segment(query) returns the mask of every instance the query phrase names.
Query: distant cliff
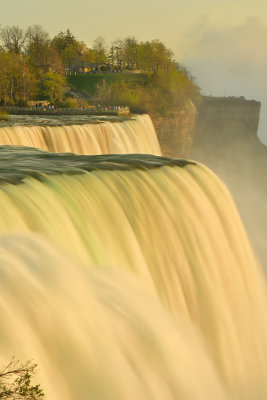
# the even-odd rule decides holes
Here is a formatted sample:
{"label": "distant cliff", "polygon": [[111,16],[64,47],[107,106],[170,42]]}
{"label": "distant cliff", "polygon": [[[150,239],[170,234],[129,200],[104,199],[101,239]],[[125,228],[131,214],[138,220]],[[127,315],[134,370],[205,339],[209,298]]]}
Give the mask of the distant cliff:
{"label": "distant cliff", "polygon": [[257,135],[260,113],[261,103],[254,100],[247,100],[243,97],[239,98],[227,97],[228,98],[205,97],[197,115],[196,122],[195,133],[192,140],[192,144],[188,152],[189,157],[198,161],[203,162],[224,178],[225,175],[229,175],[235,169],[242,170],[245,175],[247,180],[249,178],[254,179],[259,170],[267,170],[267,148],[259,139]]}
{"label": "distant cliff", "polygon": [[257,101],[240,98],[219,98],[205,97],[196,119],[196,129],[188,155],[190,158],[204,163],[220,176],[231,190],[242,218],[249,234],[252,243],[267,272],[267,251],[266,247],[267,227],[267,147],[260,142],[257,135],[261,104]]}
{"label": "distant cliff", "polygon": [[[253,100],[247,100],[243,97],[239,98],[226,97],[228,98],[204,97],[203,102],[199,110],[196,122],[196,128],[190,152],[191,155],[195,154],[201,156],[204,151],[216,150],[216,154],[222,152],[226,152],[230,155],[236,146],[246,145],[246,149],[249,142],[250,146],[263,147],[259,141],[257,134],[261,103]],[[236,156],[238,154],[231,154]],[[209,154],[209,157],[213,155]]]}
{"label": "distant cliff", "polygon": [[[257,152],[265,156],[267,147],[262,144],[258,138],[257,133],[259,122],[261,103],[254,100],[247,100],[242,97],[238,98],[232,97],[203,97],[203,101],[201,105],[197,110],[193,103],[189,103],[184,109],[175,113],[168,117],[151,114],[163,154],[167,156],[180,157],[192,157],[210,164],[213,158],[216,164],[218,160],[218,155],[221,154],[223,158],[232,157],[244,159],[244,156],[254,157]],[[242,152],[237,151],[237,148],[242,148]]]}

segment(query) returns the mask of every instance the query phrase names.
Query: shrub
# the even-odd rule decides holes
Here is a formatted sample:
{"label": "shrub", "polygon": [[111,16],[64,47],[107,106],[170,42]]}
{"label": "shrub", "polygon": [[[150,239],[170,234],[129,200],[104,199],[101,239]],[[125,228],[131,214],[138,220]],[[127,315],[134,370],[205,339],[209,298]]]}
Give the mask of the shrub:
{"label": "shrub", "polygon": [[44,395],[42,390],[39,385],[33,385],[31,381],[32,375],[36,373],[37,368],[37,364],[33,364],[30,360],[24,363],[21,363],[13,357],[10,362],[5,366],[4,366],[0,372],[0,399],[11,400],[42,400]]}
{"label": "shrub", "polygon": [[7,111],[1,110],[0,111],[0,121],[8,121],[9,119],[9,115]]}

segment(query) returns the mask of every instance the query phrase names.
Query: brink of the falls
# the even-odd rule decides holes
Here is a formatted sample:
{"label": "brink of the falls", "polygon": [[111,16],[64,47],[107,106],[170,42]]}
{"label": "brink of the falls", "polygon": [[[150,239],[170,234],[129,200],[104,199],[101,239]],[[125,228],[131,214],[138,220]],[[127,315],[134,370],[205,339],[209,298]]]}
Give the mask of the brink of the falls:
{"label": "brink of the falls", "polygon": [[[40,366],[39,379],[49,399],[108,399],[231,399],[250,400],[266,398],[267,346],[266,286],[262,273],[254,258],[245,232],[230,195],[224,186],[212,172],[202,165],[187,161],[147,155],[127,155],[84,156],[49,154],[36,149],[5,147],[0,149],[5,166],[0,164],[1,183],[0,188],[0,286],[0,310],[2,318],[0,354],[3,361],[15,354],[22,359],[33,358]],[[19,161],[24,153],[23,172]]]}
{"label": "brink of the falls", "polygon": [[9,125],[0,127],[0,145],[28,146],[45,150],[51,152],[62,153],[69,152],[79,154],[100,154],[147,153],[161,155],[160,148],[152,122],[148,115],[139,115],[132,118],[128,118],[120,122],[99,121],[97,123],[89,119],[90,123],[58,126],[32,124],[28,126]]}

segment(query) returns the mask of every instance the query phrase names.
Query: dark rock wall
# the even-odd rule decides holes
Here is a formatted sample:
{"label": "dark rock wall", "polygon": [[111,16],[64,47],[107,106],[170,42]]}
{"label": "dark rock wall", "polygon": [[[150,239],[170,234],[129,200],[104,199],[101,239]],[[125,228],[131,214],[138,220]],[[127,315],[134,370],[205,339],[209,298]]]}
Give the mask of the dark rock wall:
{"label": "dark rock wall", "polygon": [[168,117],[164,117],[155,115],[151,115],[151,116],[159,141],[163,155],[171,157],[178,157],[182,158],[187,156],[189,152],[192,145],[193,137],[195,133],[195,122],[197,114],[197,111],[194,105],[191,102],[185,109],[177,112]]}

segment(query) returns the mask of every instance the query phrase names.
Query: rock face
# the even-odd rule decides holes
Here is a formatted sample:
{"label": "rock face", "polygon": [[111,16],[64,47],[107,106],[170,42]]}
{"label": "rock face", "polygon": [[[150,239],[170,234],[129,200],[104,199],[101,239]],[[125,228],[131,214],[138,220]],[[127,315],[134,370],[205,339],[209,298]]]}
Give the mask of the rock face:
{"label": "rock face", "polygon": [[195,134],[192,141],[192,145],[188,153],[189,157],[205,163],[221,175],[229,174],[235,170],[243,173],[248,178],[255,180],[255,175],[262,169],[267,168],[267,147],[260,142],[257,135],[261,103],[253,100],[247,100],[243,98],[214,98],[208,97],[205,98],[197,116]]}
{"label": "rock face", "polygon": [[171,157],[186,157],[192,145],[192,142],[195,131],[195,124],[197,113],[197,111],[193,103],[191,103],[183,110],[173,114],[169,117],[164,117],[160,116],[152,115],[151,116],[159,141],[163,155]]}
{"label": "rock face", "polygon": [[266,248],[267,226],[267,204],[266,200],[267,194],[267,147],[261,143],[257,136],[261,103],[243,98],[213,98],[207,96],[204,100],[197,117],[195,134],[192,141],[192,145],[188,155],[190,159],[203,162],[222,178],[232,192],[238,208],[256,252],[267,270],[267,253]]}
{"label": "rock face", "polygon": [[260,110],[261,103],[253,100],[247,100],[243,98],[221,98],[205,97],[198,114],[196,122],[196,130],[190,153],[198,155],[198,153],[216,149],[216,153],[228,151],[229,155],[234,149],[234,147],[250,143],[250,145],[257,146],[259,149],[264,147],[260,142],[257,136]]}

